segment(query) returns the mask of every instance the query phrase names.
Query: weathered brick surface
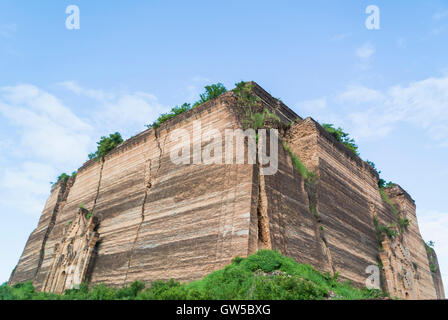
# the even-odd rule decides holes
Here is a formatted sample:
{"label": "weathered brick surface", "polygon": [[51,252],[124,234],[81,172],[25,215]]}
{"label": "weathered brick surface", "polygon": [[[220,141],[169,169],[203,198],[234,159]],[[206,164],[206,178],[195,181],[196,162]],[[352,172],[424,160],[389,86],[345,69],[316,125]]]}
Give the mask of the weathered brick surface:
{"label": "weathered brick surface", "polygon": [[[81,204],[101,220],[98,229],[99,239],[93,252],[85,280],[93,284],[102,283],[118,286],[137,280],[150,281],[173,278],[183,281],[195,280],[227,264],[236,256],[246,256],[261,248],[276,249],[300,262],[309,263],[321,271],[339,274],[362,287],[366,278],[365,268],[384,259],[384,288],[401,297],[420,298],[440,298],[444,296],[440,277],[429,270],[429,260],[419,232],[413,200],[400,188],[388,190],[388,194],[402,215],[410,220],[410,225],[395,242],[388,243],[380,250],[373,221],[375,215],[382,224],[392,224],[397,220],[390,206],[382,199],[377,186],[378,176],[370,166],[348,150],[310,118],[304,120],[255,84],[255,90],[262,106],[276,113],[283,124],[281,134],[291,149],[317,177],[316,183],[310,185],[293,166],[290,156],[279,143],[279,169],[274,176],[261,176],[258,164],[175,165],[170,159],[169,152],[177,142],[169,138],[174,129],[186,129],[193,138],[193,121],[200,120],[204,129],[211,128],[221,130],[241,127],[235,97],[229,92],[165,123],[156,130],[147,130],[130,139],[115,149],[101,162],[91,160],[79,169],[76,179],[70,179],[63,193],[60,185],[54,187],[36,229],[29,238],[10,283],[32,280],[38,289],[42,288],[55,261],[55,248],[62,243],[67,244],[65,233],[70,222],[75,219],[78,208]],[[400,274],[397,267],[415,265],[418,270],[412,270],[412,289],[406,288],[398,279]],[[399,249],[400,245],[410,251],[409,259]]]}

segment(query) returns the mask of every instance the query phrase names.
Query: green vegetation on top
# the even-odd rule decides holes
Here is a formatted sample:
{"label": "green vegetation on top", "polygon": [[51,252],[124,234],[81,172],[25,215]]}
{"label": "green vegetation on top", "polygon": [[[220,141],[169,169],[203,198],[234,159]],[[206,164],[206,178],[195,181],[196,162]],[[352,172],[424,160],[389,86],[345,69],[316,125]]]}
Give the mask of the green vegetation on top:
{"label": "green vegetation on top", "polygon": [[156,281],[146,288],[144,283],[136,281],[129,286],[121,288],[112,288],[102,284],[95,286],[89,290],[85,284],[81,285],[79,289],[68,290],[62,295],[48,293],[36,292],[30,282],[19,284],[12,287],[4,284],[0,287],[0,299],[35,300],[50,300],[54,299],[75,300],[111,300],[115,299],[126,300],[192,300],[207,299],[222,300],[226,299],[271,300],[281,299],[304,300],[327,299],[331,296],[334,299],[374,299],[388,296],[379,290],[364,289],[355,288],[350,282],[339,282],[338,275],[322,274],[308,265],[299,263],[272,250],[260,250],[247,258],[235,258],[231,264],[206,276],[200,280],[185,284],[173,280],[167,281]]}
{"label": "green vegetation on top", "polygon": [[348,133],[344,132],[342,128],[341,127],[335,128],[333,124],[323,123],[322,122],[322,127],[329,133],[339,141],[344,144],[347,148],[353,152],[354,154],[359,156],[358,147],[355,143],[354,139],[350,137]]}
{"label": "green vegetation on top", "polygon": [[378,186],[380,189],[385,188],[389,188],[395,186],[396,184],[390,181],[388,182],[380,177],[381,173],[381,171],[377,169],[375,163],[369,160],[366,160],[366,161],[378,174],[379,178],[378,182]]}
{"label": "green vegetation on top", "polygon": [[111,151],[118,145],[122,143],[123,141],[121,134],[118,132],[111,134],[108,136],[110,137],[102,136],[99,142],[97,142],[97,151],[88,155],[89,160],[90,159],[97,159],[98,161],[102,159]]}
{"label": "green vegetation on top", "polygon": [[[382,198],[390,207],[395,217],[397,224],[400,228],[402,233],[410,224],[409,219],[400,216],[399,212],[385,191],[386,188],[390,188],[396,185],[396,184],[390,181],[386,183],[385,179],[379,178],[378,183],[379,192]],[[381,171],[377,169],[375,164],[371,161],[367,160],[366,161],[372,168],[376,170],[380,177]],[[389,235],[392,232],[385,230],[383,225],[383,231]],[[394,230],[393,233],[397,233]],[[378,232],[378,227],[377,230]]]}
{"label": "green vegetation on top", "polygon": [[[241,122],[243,126],[243,129],[248,129],[250,128],[256,130],[266,127],[266,123],[272,122],[276,123],[280,122],[280,118],[275,114],[271,112],[265,108],[261,111],[261,107],[259,104],[260,100],[259,97],[253,94],[253,84],[241,81],[235,84],[233,91],[236,95],[237,99],[237,105],[239,109],[239,112],[242,116]],[[258,132],[257,134],[257,142],[258,140]]]}
{"label": "green vegetation on top", "polygon": [[226,92],[228,91],[222,83],[216,83],[218,84],[214,84],[206,86],[205,87],[205,92],[202,94],[200,94],[200,99],[196,102],[193,104],[193,108],[207,101],[217,97]]}
{"label": "green vegetation on top", "polygon": [[[62,182],[66,183],[69,179],[69,178],[74,177],[77,175],[77,171],[74,171],[71,175],[71,176],[65,173],[65,172],[61,174],[57,177],[56,184],[60,182]],[[56,183],[51,182],[52,185]]]}
{"label": "green vegetation on top", "polygon": [[149,128],[157,129],[163,123],[173,118],[178,115],[187,111],[191,109],[191,105],[189,103],[185,103],[182,105],[173,107],[169,113],[165,113],[160,115],[152,124],[146,126]]}
{"label": "green vegetation on top", "polygon": [[259,98],[252,93],[253,88],[253,84],[243,81],[239,81],[241,82],[235,83],[235,87],[233,91],[237,96],[238,105],[241,107],[246,108],[252,109],[256,107],[258,102],[259,102]]}
{"label": "green vegetation on top", "polygon": [[159,128],[161,124],[175,117],[180,114],[185,112],[207,101],[217,97],[222,94],[226,92],[227,90],[222,83],[218,83],[206,86],[205,87],[205,92],[200,95],[200,99],[192,105],[192,107],[190,103],[185,103],[180,106],[176,106],[172,108],[170,112],[162,114],[151,124],[145,126],[155,129]]}
{"label": "green vegetation on top", "polygon": [[56,183],[63,182],[61,181],[66,182],[67,182],[70,177],[68,174],[64,173],[62,173],[62,174],[58,176]]}

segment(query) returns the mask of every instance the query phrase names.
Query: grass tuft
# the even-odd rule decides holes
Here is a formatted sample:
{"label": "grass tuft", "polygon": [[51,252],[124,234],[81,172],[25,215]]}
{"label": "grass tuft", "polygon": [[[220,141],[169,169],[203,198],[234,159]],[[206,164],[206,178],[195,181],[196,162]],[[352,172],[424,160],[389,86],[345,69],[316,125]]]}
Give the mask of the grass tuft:
{"label": "grass tuft", "polygon": [[309,171],[306,167],[301,161],[291,150],[285,141],[282,141],[283,148],[288,152],[291,158],[293,166],[302,176],[307,182],[311,183],[315,182],[316,178],[316,176],[313,172]]}

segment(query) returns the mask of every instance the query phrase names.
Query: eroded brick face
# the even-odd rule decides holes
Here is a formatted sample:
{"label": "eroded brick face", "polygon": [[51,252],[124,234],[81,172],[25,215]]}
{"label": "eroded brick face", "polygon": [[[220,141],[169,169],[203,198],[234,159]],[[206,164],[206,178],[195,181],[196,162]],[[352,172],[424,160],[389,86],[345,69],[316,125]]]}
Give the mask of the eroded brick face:
{"label": "eroded brick face", "polygon": [[[119,286],[138,280],[148,282],[173,278],[182,281],[193,281],[226,265],[236,256],[244,257],[261,248],[275,249],[301,262],[310,264],[322,272],[339,273],[342,279],[347,279],[359,286],[365,286],[366,266],[382,264],[382,288],[401,298],[428,299],[444,297],[440,273],[430,271],[430,259],[437,260],[428,256],[419,232],[414,202],[406,192],[397,186],[387,192],[400,214],[410,220],[410,224],[396,239],[384,241],[379,245],[373,219],[374,215],[382,224],[392,224],[396,218],[389,205],[381,197],[377,185],[378,176],[371,167],[333,138],[311,118],[303,119],[254,83],[254,91],[263,106],[280,117],[280,137],[317,177],[314,183],[307,182],[293,166],[290,156],[279,142],[277,174],[262,177],[258,164],[177,165],[170,160],[169,152],[176,142],[170,140],[170,132],[176,129],[185,129],[193,135],[193,120],[222,131],[241,127],[241,117],[234,94],[229,92],[165,123],[156,130],[146,130],[118,147],[100,162],[92,160],[79,169],[76,177],[53,187],[36,229],[32,232],[9,284],[32,280],[37,289],[60,292],[82,281]],[[80,204],[99,221],[93,226],[78,217]],[[80,225],[88,231],[74,231],[74,223]],[[72,260],[68,261],[66,252],[71,252]],[[60,269],[68,264],[70,268]]]}

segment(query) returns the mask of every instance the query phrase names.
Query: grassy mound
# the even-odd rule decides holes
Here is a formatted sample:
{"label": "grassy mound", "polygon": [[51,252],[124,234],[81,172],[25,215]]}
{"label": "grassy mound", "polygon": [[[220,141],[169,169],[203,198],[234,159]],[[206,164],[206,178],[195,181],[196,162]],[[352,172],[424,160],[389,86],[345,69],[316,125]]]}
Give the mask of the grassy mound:
{"label": "grassy mound", "polygon": [[144,283],[136,281],[129,286],[117,289],[101,284],[88,289],[87,285],[83,285],[78,289],[68,290],[62,295],[36,292],[31,282],[21,283],[12,287],[5,284],[0,286],[0,299],[34,300],[50,300],[54,299],[75,300],[139,299],[144,300],[211,299],[251,299],[255,300],[294,299],[298,300],[321,299],[372,299],[384,297],[386,295],[379,290],[359,289],[354,287],[348,282],[342,283],[334,276],[320,273],[308,265],[299,263],[272,250],[261,250],[246,258],[235,258],[231,264],[222,269],[212,273],[200,280],[185,284],[173,280],[153,282],[150,287],[146,288]]}

